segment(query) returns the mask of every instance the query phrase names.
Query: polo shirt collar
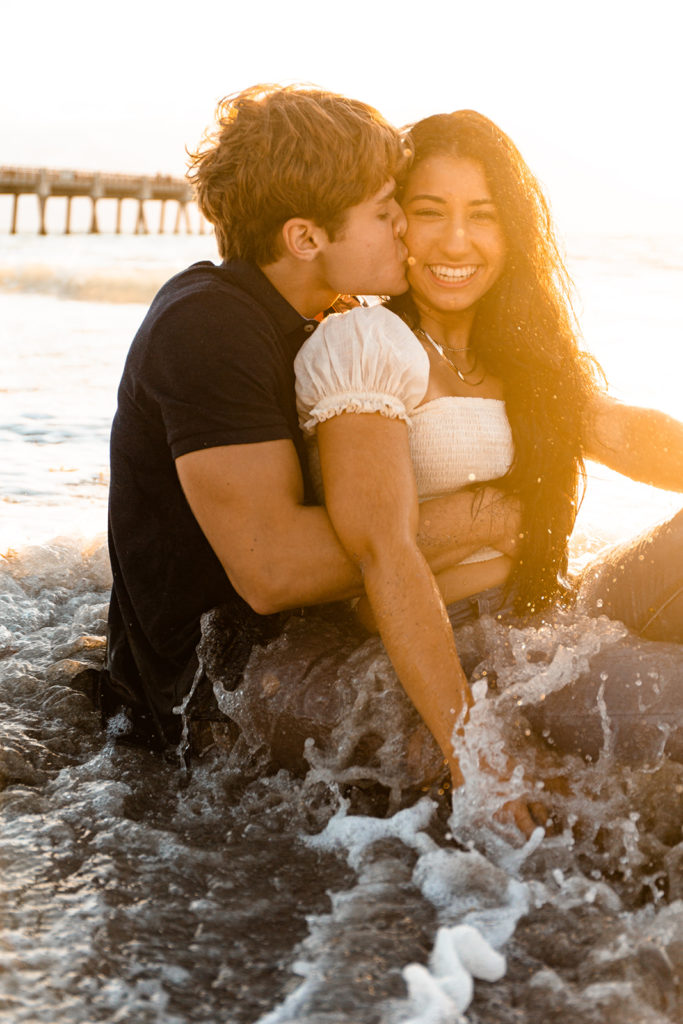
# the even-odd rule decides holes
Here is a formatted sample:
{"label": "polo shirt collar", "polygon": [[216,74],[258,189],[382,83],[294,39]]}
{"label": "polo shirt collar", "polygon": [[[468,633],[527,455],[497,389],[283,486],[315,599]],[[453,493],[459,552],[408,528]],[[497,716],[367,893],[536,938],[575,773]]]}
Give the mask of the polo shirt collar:
{"label": "polo shirt collar", "polygon": [[253,298],[268,312],[285,336],[291,337],[300,344],[319,325],[317,320],[309,320],[302,316],[276,289],[257,265],[241,260],[223,261],[222,267],[230,272],[231,279]]}

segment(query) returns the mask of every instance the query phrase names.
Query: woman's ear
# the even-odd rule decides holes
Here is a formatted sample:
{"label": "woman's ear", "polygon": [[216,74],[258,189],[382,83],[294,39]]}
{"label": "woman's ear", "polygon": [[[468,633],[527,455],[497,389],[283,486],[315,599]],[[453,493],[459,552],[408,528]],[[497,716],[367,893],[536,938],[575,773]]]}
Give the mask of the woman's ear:
{"label": "woman's ear", "polygon": [[310,262],[315,259],[327,241],[327,232],[310,219],[300,218],[290,218],[283,226],[281,230],[283,245],[286,253],[296,259]]}

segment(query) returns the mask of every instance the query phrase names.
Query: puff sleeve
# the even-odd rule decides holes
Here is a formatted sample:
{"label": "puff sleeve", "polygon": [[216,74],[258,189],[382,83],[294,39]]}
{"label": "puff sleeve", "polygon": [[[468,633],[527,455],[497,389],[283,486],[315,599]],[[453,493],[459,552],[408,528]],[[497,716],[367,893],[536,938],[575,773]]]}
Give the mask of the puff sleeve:
{"label": "puff sleeve", "polygon": [[369,413],[377,412],[390,418],[400,418],[409,423],[411,413],[425,396],[429,374],[428,356],[408,326],[396,315],[380,305],[360,308],[327,317],[301,348],[295,360],[297,407],[300,425],[305,434],[313,435],[318,423],[344,412]]}

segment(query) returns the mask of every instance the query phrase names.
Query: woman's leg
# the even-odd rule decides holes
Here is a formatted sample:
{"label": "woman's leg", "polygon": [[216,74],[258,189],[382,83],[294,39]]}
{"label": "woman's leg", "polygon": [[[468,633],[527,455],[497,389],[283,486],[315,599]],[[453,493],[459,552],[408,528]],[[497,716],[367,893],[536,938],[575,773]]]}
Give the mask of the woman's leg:
{"label": "woman's leg", "polygon": [[645,639],[683,643],[683,509],[674,517],[630,541],[612,548],[595,563],[588,566],[581,575],[579,596],[582,605],[589,613],[597,616],[603,614],[621,621]]}
{"label": "woman's leg", "polygon": [[596,760],[606,748],[619,761],[633,764],[658,763],[662,756],[683,762],[683,602],[683,510],[671,519],[631,541],[613,548],[585,569],[579,581],[579,606],[593,616],[604,615],[624,622],[635,634],[600,649],[591,659],[589,667],[578,677],[540,702],[523,707],[524,715],[536,733],[543,736],[561,753],[573,753]]}

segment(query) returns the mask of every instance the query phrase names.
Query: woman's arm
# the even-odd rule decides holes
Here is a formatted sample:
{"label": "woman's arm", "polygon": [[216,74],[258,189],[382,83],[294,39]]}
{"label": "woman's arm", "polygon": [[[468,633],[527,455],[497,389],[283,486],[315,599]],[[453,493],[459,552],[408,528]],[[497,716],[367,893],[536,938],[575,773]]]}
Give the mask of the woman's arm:
{"label": "woman's arm", "polygon": [[[512,557],[501,555],[499,557],[484,561],[462,564],[456,562],[451,566],[434,573],[434,577],[444,602],[447,607],[457,601],[493,587],[503,586],[507,582],[514,565]],[[374,633],[378,631],[367,596],[363,595],[354,606],[355,616],[368,632]]]}
{"label": "woman's arm", "polygon": [[[434,577],[417,544],[418,511],[416,490],[405,423],[376,414],[343,413],[318,425],[317,433],[328,514],[344,549],[361,570],[367,595],[380,634],[401,684],[444,754],[455,788],[463,781],[452,743],[453,732],[465,723],[472,697],[457,655],[452,630]],[[527,837],[548,817],[543,805],[518,797],[505,804],[500,815],[510,818]]]}
{"label": "woman's arm", "polygon": [[592,399],[588,412],[585,445],[585,456],[637,481],[667,490],[683,492],[683,424],[660,411],[623,404],[605,394],[599,394]]}
{"label": "woman's arm", "polygon": [[401,684],[434,737],[449,765],[455,786],[463,781],[452,746],[453,729],[466,718],[471,698],[468,683],[459,662],[448,617],[433,576],[417,544],[418,503],[405,422],[375,414],[343,413],[318,425],[318,439],[326,505],[332,523],[344,549],[361,570],[365,588],[382,639]]}

